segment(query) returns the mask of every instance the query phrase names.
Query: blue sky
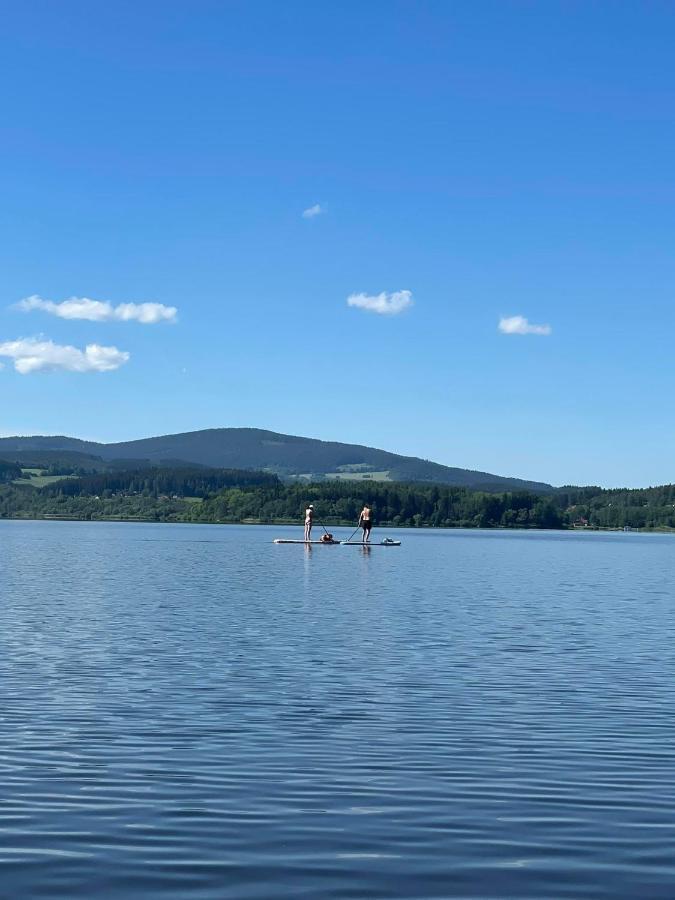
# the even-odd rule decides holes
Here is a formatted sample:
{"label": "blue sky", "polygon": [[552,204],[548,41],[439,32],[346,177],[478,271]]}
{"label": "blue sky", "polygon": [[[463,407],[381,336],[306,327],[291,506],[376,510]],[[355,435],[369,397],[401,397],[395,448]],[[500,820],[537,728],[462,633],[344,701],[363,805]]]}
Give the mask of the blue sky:
{"label": "blue sky", "polygon": [[[58,433],[102,440],[117,440],[210,427],[249,426],[377,446],[454,465],[554,482],[634,486],[673,481],[675,285],[675,119],[675,6],[666,2],[377,2],[83,2],[6,4],[0,26],[4,90],[0,112],[0,263],[0,433]],[[178,310],[153,325],[116,312],[119,305],[147,303]],[[498,322],[518,315],[551,334],[502,333]],[[59,304],[75,296],[108,303],[81,319]],[[394,315],[347,304],[350,295],[383,309],[394,296],[413,301]],[[15,305],[28,296],[51,302],[26,311]]]}

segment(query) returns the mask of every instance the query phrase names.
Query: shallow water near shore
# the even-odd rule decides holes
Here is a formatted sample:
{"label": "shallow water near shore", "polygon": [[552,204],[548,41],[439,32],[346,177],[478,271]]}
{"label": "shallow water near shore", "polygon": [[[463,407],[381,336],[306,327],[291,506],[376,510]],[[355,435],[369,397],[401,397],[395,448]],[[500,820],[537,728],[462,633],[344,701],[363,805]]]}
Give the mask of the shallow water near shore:
{"label": "shallow water near shore", "polygon": [[182,898],[200,900],[289,898],[673,898],[675,872],[675,537],[633,534],[396,530],[401,548],[273,545],[273,537],[301,537],[300,528],[2,521],[0,525],[0,880],[2,896],[40,898]]}

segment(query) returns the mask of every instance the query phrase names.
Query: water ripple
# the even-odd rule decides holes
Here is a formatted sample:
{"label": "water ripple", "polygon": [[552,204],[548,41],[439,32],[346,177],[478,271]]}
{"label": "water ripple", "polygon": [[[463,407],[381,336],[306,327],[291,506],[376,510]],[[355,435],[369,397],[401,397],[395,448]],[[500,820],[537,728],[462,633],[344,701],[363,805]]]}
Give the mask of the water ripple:
{"label": "water ripple", "polygon": [[270,544],[271,530],[261,528],[0,522],[0,778],[0,882],[7,898],[185,898],[189,900],[297,898],[672,898],[675,881],[675,694],[675,582],[671,538],[540,533],[405,532],[401,551],[365,554]]}

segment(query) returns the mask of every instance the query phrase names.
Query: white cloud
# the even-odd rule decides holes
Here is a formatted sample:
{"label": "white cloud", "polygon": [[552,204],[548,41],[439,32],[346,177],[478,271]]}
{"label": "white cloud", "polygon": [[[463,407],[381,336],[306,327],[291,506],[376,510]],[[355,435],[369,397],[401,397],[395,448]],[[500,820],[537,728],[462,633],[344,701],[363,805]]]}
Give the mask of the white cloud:
{"label": "white cloud", "polygon": [[396,315],[410,307],[413,303],[411,290],[402,290],[390,294],[383,292],[377,295],[369,295],[362,293],[350,295],[347,300],[348,306],[361,309],[383,315]]}
{"label": "white cloud", "polygon": [[302,217],[306,219],[311,219],[323,213],[322,207],[318,203],[306,209],[302,213]]}
{"label": "white cloud", "polygon": [[525,335],[529,334],[538,335],[549,335],[553,332],[551,326],[547,324],[531,324],[528,319],[522,316],[514,316],[510,317],[501,317],[498,326],[500,332],[504,334],[512,334]]}
{"label": "white cloud", "polygon": [[137,321],[143,324],[155,324],[162,321],[175,322],[178,308],[150,302],[140,303],[124,303],[114,306],[108,302],[74,297],[59,303],[43,299],[36,294],[18,302],[17,308],[26,312],[40,310],[64,319],[74,320],[79,319],[98,322],[117,321]]}
{"label": "white cloud", "polygon": [[95,344],[88,344],[83,351],[68,345],[58,345],[49,340],[38,338],[30,338],[0,343],[0,355],[14,360],[15,370],[21,374],[29,374],[40,371],[54,371],[58,370],[82,373],[93,372],[105,372],[117,369],[129,360],[130,354],[113,347],[106,347]]}

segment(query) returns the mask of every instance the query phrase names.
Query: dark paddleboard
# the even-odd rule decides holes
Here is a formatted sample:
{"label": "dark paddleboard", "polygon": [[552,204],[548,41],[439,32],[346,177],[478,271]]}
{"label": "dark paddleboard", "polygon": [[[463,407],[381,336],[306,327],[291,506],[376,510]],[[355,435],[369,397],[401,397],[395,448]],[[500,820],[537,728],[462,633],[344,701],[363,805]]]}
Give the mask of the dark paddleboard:
{"label": "dark paddleboard", "polygon": [[401,546],[401,541],[388,540],[388,541],[373,542],[369,542],[365,543],[361,541],[341,541],[342,545],[353,546],[367,547],[378,546]]}

